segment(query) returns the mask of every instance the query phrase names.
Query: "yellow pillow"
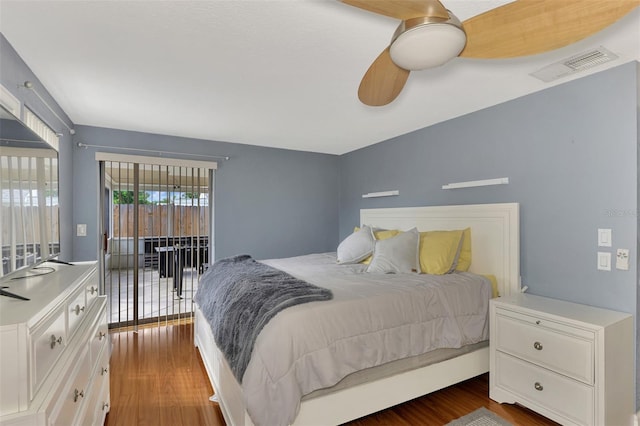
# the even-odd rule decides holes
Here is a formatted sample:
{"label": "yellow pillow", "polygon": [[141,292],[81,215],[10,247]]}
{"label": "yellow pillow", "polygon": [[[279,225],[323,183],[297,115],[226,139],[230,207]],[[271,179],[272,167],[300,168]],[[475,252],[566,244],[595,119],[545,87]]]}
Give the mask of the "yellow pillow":
{"label": "yellow pillow", "polygon": [[382,240],[390,238],[399,234],[402,231],[396,230],[381,230],[375,231],[374,229],[374,235],[377,241],[378,240]]}
{"label": "yellow pillow", "polygon": [[472,259],[471,248],[471,229],[469,228],[463,229],[462,244],[460,251],[455,270],[458,271],[465,272],[469,270],[471,263]]}
{"label": "yellow pillow", "polygon": [[499,293],[497,281],[496,277],[493,275],[481,275],[486,278],[491,282],[492,290],[492,298],[500,297]]}
{"label": "yellow pillow", "polygon": [[[376,240],[384,240],[392,237],[397,235],[402,231],[396,230],[377,230],[379,231],[374,231],[374,235]],[[370,264],[371,260],[373,256],[371,255],[359,263],[367,264]]]}
{"label": "yellow pillow", "polygon": [[420,233],[419,259],[422,273],[440,275],[450,273],[457,254],[463,232],[462,230],[455,230],[453,231],[429,231]]}
{"label": "yellow pillow", "polygon": [[[374,230],[374,235],[376,240],[382,240],[390,238],[400,233],[402,231],[396,230]],[[357,225],[355,228],[354,226],[354,232],[356,232],[360,229]]]}

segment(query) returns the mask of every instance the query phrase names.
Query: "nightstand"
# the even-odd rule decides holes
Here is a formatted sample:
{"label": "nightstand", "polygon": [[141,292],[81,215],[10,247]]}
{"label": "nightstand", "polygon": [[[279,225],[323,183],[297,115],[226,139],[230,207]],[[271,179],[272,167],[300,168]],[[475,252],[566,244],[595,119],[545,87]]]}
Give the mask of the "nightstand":
{"label": "nightstand", "polygon": [[629,314],[525,294],[519,294],[492,300],[490,304],[490,398],[501,403],[518,403],[562,424],[573,425],[633,425],[634,412],[634,373],[633,317]]}

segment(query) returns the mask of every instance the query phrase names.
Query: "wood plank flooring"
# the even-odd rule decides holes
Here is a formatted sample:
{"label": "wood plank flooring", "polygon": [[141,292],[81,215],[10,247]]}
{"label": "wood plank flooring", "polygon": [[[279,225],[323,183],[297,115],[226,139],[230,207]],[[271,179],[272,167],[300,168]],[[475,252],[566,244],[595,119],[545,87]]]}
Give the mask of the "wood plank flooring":
{"label": "wood plank flooring", "polygon": [[213,393],[196,349],[193,345],[193,331],[192,324],[183,324],[157,327],[142,328],[138,331],[110,332],[113,349],[110,364],[110,386],[111,406],[105,424],[109,426],[123,425],[150,426],[208,425],[214,426],[225,425],[222,415],[217,405],[207,400]]}
{"label": "wood plank flooring", "polygon": [[[140,329],[137,333],[132,331],[112,332],[111,339],[113,346],[111,361],[111,408],[105,424],[109,426],[124,425],[183,426],[223,426],[225,423],[218,405],[207,400],[213,394],[197,350],[193,345],[193,328],[191,323],[172,325]],[[529,410],[518,406],[496,403],[488,398],[488,375],[487,374],[349,423],[350,426],[440,426],[483,406],[515,425],[538,426],[556,425],[557,424]]]}

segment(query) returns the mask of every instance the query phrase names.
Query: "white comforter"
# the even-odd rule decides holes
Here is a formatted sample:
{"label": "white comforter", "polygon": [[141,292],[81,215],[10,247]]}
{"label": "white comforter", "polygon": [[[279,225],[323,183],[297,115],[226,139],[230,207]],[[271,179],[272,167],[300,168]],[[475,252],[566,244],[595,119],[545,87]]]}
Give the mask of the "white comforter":
{"label": "white comforter", "polygon": [[309,282],[333,290],[334,300],[308,303],[289,308],[277,314],[264,328],[256,340],[252,356],[242,381],[242,387],[248,412],[255,424],[273,426],[290,424],[296,417],[302,396],[320,388],[333,386],[348,374],[395,360],[421,354],[437,348],[456,348],[488,339],[488,302],[491,296],[491,286],[487,279],[468,273],[458,273],[441,276],[410,274],[373,274],[364,272],[365,265],[337,265],[335,254],[325,253],[263,262]]}

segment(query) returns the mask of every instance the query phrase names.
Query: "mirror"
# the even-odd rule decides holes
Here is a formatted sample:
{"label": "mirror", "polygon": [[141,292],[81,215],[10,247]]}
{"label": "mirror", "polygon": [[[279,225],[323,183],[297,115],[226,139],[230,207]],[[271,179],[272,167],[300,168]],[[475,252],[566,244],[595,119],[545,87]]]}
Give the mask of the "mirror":
{"label": "mirror", "polygon": [[4,277],[22,269],[36,265],[58,255],[60,250],[58,191],[58,152],[10,113],[0,106],[0,192],[1,196],[0,215],[0,245],[2,249],[2,267],[0,277]]}

